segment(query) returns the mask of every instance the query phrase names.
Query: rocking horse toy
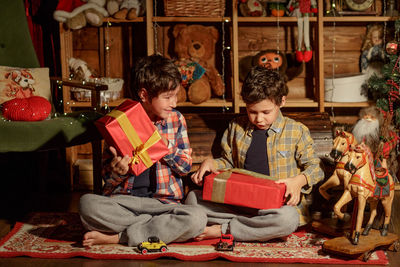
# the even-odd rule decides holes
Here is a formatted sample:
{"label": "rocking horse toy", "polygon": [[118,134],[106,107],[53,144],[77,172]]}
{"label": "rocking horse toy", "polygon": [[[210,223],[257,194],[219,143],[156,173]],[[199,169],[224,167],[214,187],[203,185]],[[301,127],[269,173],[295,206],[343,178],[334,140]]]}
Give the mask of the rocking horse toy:
{"label": "rocking horse toy", "polygon": [[[357,145],[357,141],[352,133],[340,130],[342,131],[336,131],[336,136],[334,140],[330,155],[334,160],[336,164],[334,172],[318,189],[322,197],[328,201],[328,207],[323,210],[332,210],[333,206],[336,202],[338,198],[337,193],[335,198],[333,194],[328,194],[328,190],[339,186],[343,190],[346,188],[351,177],[351,174],[344,168],[346,163],[348,160],[348,155],[351,147]],[[337,219],[330,214],[325,218],[321,218],[319,214],[312,223],[312,227],[315,231],[334,236],[342,236],[346,230],[350,227],[348,223]]]}
{"label": "rocking horse toy", "polygon": [[357,245],[359,241],[361,226],[363,219],[365,206],[367,202],[370,204],[371,214],[368,222],[363,231],[362,235],[368,235],[370,230],[371,230],[373,221],[376,215],[376,210],[378,201],[381,201],[385,214],[384,224],[381,230],[381,235],[385,237],[388,233],[388,229],[391,213],[391,209],[394,196],[394,182],[392,177],[386,168],[380,167],[374,168],[374,161],[373,156],[370,150],[365,144],[362,143],[358,145],[350,152],[348,161],[344,167],[351,173],[351,177],[345,190],[339,201],[335,204],[334,211],[339,219],[350,220],[349,216],[341,212],[341,208],[355,197],[358,199],[358,207],[354,236],[352,239],[352,244]]}
{"label": "rocking horse toy", "polygon": [[[353,257],[360,255],[359,259],[366,261],[376,247],[385,247],[390,250],[399,251],[399,238],[397,234],[389,233],[388,230],[394,193],[394,182],[392,177],[386,168],[382,168],[379,163],[375,169],[373,156],[369,148],[363,142],[354,148],[349,153],[348,160],[344,167],[351,173],[351,177],[341,197],[334,207],[334,211],[338,218],[342,220],[350,220],[351,216],[342,212],[341,208],[356,197],[358,205],[354,205],[353,217],[354,226],[353,233],[348,237],[339,237],[326,241],[323,246],[324,251]],[[374,229],[371,234],[372,224],[377,213],[377,205],[380,200],[384,209],[385,217],[380,233]],[[364,214],[364,210],[367,202],[369,203],[371,212],[369,220],[362,233],[362,239],[360,236]]]}
{"label": "rocking horse toy", "polygon": [[326,191],[329,189],[343,184],[344,188],[346,188],[351,175],[344,167],[348,159],[348,153],[352,145],[357,145],[357,141],[351,133],[344,131],[337,131],[335,137],[330,155],[336,163],[335,171],[333,173],[324,184],[319,187],[319,191],[322,196],[327,200],[331,200],[331,195]]}

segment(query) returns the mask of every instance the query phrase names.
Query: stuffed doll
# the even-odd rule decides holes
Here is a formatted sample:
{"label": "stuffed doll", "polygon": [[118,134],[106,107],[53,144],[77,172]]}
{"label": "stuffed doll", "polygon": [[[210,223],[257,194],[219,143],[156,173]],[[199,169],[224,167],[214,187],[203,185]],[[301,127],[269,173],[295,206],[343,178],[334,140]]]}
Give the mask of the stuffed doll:
{"label": "stuffed doll", "polygon": [[[184,83],[182,87],[186,86],[187,90],[187,96],[190,102],[197,104],[207,101],[211,98],[212,93],[217,96],[222,96],[225,90],[223,82],[220,75],[215,67],[215,45],[218,39],[218,31],[214,26],[191,25],[177,24],[173,29],[173,35],[175,39],[175,45],[174,49],[178,58],[176,62],[181,72]],[[184,102],[185,94],[185,90],[181,90],[179,100]]]}
{"label": "stuffed doll", "polygon": [[104,7],[106,0],[60,0],[53,14],[53,18],[58,21],[66,24],[69,29],[76,30],[85,27],[87,23],[93,26],[101,26],[103,22],[103,18],[108,16],[108,12]]}
{"label": "stuffed doll", "polygon": [[[309,28],[309,17],[314,15],[317,11],[317,4],[315,0],[290,0],[286,8],[289,10],[289,16],[293,16],[297,17],[298,33],[298,42],[297,46],[296,57],[297,61],[302,62],[309,62],[312,58],[312,51],[310,43]],[[303,38],[304,40],[305,52],[302,51],[303,43]]]}
{"label": "stuffed doll", "polygon": [[383,26],[379,24],[368,25],[367,32],[362,47],[362,53],[360,59],[360,64],[362,73],[367,73],[367,79],[375,73],[379,76],[381,73],[382,68],[385,62],[385,53],[383,45]]}
{"label": "stuffed doll", "polygon": [[126,19],[130,20],[136,18],[140,16],[143,16],[144,12],[145,12],[146,4],[145,0],[108,0],[107,3],[107,10],[110,15],[117,19]]}
{"label": "stuffed doll", "polygon": [[291,80],[299,75],[303,70],[303,64],[295,61],[293,54],[286,53],[282,53],[276,50],[271,49],[262,51],[253,56],[247,56],[241,59],[239,63],[239,80],[243,81],[251,68],[258,65],[267,68],[273,69],[278,71],[284,79],[286,81]]}
{"label": "stuffed doll", "polygon": [[90,68],[86,62],[80,59],[71,57],[68,62],[69,66],[70,73],[70,77],[74,79],[74,80],[85,81],[89,81],[94,78],[96,77],[92,68]]}
{"label": "stuffed doll", "polygon": [[394,128],[391,124],[391,118],[389,114],[383,115],[381,111],[375,106],[360,109],[359,119],[354,126],[352,132],[358,142],[363,142],[370,148],[376,159],[382,162],[382,166],[388,169],[395,180],[397,181],[397,174],[399,166],[398,167],[396,147],[398,140],[398,138]]}

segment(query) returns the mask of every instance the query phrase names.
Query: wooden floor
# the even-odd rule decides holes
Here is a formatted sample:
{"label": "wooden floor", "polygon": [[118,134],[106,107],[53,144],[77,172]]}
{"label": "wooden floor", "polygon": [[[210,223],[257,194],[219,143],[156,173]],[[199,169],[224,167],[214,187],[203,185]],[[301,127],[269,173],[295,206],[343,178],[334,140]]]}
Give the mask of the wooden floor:
{"label": "wooden floor", "polygon": [[[301,264],[280,264],[260,263],[256,264],[252,263],[236,263],[221,259],[207,262],[186,262],[170,259],[155,260],[151,261],[127,260],[93,260],[85,258],[57,259],[40,259],[25,257],[20,257],[16,258],[0,258],[0,267],[12,267],[16,266],[33,267],[39,267],[55,266],[59,267],[68,266],[101,267],[116,267],[143,266],[148,267],[163,266],[167,265],[172,266],[217,266],[219,267],[228,265],[231,266],[278,266],[283,267],[298,266]],[[22,195],[18,195],[17,190],[8,194],[8,197],[15,194],[17,197],[2,201],[0,213],[0,238],[9,232],[13,222],[33,211],[45,211],[64,212],[66,211],[77,212],[77,205],[79,198],[82,193],[77,192],[71,193],[59,193],[55,192],[51,194],[45,193],[35,193]],[[394,213],[392,217],[391,232],[399,234],[400,224],[399,213],[400,199],[400,191],[396,191],[395,203],[393,207]],[[400,252],[387,252],[390,262],[389,267],[399,266],[400,260]],[[346,265],[331,265],[329,266],[345,267]],[[316,264],[310,264],[306,266],[323,266]],[[348,265],[350,266],[362,266],[360,265]]]}

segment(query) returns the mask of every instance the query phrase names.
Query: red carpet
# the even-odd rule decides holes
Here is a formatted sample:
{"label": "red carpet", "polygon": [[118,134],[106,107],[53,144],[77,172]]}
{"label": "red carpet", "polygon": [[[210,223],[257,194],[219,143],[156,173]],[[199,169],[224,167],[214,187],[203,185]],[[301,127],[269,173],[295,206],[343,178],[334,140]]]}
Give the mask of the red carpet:
{"label": "red carpet", "polygon": [[241,262],[299,263],[340,264],[373,264],[385,265],[389,263],[384,251],[375,251],[367,262],[338,258],[324,254],[321,250],[321,244],[327,239],[320,235],[303,231],[299,231],[289,236],[286,241],[279,240],[265,243],[249,243],[237,242],[233,252],[224,252],[216,251],[214,245],[218,240],[209,240],[201,242],[170,244],[166,253],[150,253],[146,255],[140,254],[135,247],[129,247],[121,245],[99,245],[88,248],[81,247],[81,239],[85,231],[80,222],[78,214],[72,213],[35,213],[26,223],[17,223],[11,232],[0,241],[0,257],[6,257],[27,256],[41,258],[67,258],[79,256],[96,259],[156,259],[162,257],[166,257],[190,261],[204,261],[222,258],[232,261]]}

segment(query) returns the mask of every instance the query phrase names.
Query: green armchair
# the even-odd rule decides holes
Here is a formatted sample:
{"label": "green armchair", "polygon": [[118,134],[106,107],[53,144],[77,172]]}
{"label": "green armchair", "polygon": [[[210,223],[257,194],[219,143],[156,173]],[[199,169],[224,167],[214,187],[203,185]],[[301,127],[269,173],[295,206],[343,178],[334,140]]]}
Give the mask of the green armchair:
{"label": "green armchair", "polygon": [[[8,121],[3,118],[0,113],[0,160],[4,159],[7,168],[7,160],[16,153],[20,153],[22,156],[17,155],[18,161],[21,161],[21,165],[27,161],[23,153],[30,154],[37,152],[58,149],[62,149],[90,142],[92,143],[93,153],[94,191],[98,194],[101,190],[101,181],[100,177],[101,159],[101,136],[97,131],[93,122],[102,115],[93,110],[100,111],[100,91],[107,90],[107,86],[91,83],[84,83],[75,81],[54,79],[50,79],[53,94],[60,86],[70,86],[92,90],[92,101],[91,110],[87,111],[81,111],[63,115],[42,121],[32,122]],[[31,38],[29,30],[23,1],[6,0],[4,4],[7,8],[0,9],[0,66],[9,66],[27,68],[38,68],[39,64]],[[72,177],[72,167],[73,163],[67,151],[66,162],[67,176]],[[6,173],[3,178],[8,178],[10,172]],[[18,172],[18,169],[12,171]]]}
{"label": "green armchair", "polygon": [[[101,156],[102,152],[101,139],[102,139],[93,122],[103,115],[93,110],[101,110],[100,101],[100,92],[108,89],[106,85],[102,85],[91,83],[87,83],[83,84],[77,81],[63,81],[52,78],[52,83],[58,86],[71,86],[84,88],[92,91],[92,110],[86,111],[79,111],[65,114],[41,121],[30,122],[12,121],[7,121],[0,115],[0,153],[17,152],[27,152],[44,151],[54,149],[66,148],[91,142],[93,153],[93,186],[94,192],[101,193],[101,180],[100,176],[101,168]],[[67,154],[66,159],[67,174],[72,182],[73,168],[73,162]]]}

